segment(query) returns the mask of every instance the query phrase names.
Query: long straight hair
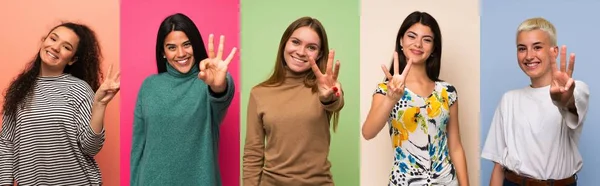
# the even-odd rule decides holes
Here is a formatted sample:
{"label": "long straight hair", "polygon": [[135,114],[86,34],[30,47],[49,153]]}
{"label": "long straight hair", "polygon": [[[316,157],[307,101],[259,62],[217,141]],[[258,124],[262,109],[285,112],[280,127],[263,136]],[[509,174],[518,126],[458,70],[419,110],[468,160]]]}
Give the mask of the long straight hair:
{"label": "long straight hair", "polygon": [[[441,81],[439,77],[441,65],[442,47],[442,37],[440,29],[438,24],[436,20],[429,13],[416,11],[407,16],[403,22],[397,34],[395,46],[395,50],[398,54],[399,62],[399,72],[402,72],[407,64],[406,57],[402,51],[402,46],[399,44],[402,38],[409,28],[415,24],[419,23],[429,27],[433,33],[434,36],[433,41],[433,45],[434,43],[432,54],[428,58],[425,63],[426,67],[426,73],[429,79],[433,81]],[[390,74],[393,74],[393,59],[389,69]]]}
{"label": "long straight hair", "polygon": [[[260,83],[258,86],[270,87],[274,86],[278,86],[284,83],[286,76],[286,63],[284,57],[285,47],[294,31],[303,27],[308,27],[317,33],[320,39],[320,44],[319,55],[315,61],[323,73],[326,70],[329,50],[327,35],[324,27],[319,20],[309,17],[301,17],[290,24],[284,32],[281,38],[275,62],[274,71],[268,79]],[[313,93],[317,93],[318,89],[316,82],[316,75],[309,69],[305,77],[304,82],[305,86],[311,88]],[[333,130],[336,132],[339,121],[339,111],[334,111],[336,112],[330,113],[333,119]]]}

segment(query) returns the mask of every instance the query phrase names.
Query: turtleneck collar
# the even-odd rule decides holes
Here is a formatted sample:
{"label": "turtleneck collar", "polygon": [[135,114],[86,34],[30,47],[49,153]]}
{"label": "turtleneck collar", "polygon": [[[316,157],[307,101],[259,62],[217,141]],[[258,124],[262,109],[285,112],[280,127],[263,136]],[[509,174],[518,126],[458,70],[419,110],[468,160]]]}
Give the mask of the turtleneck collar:
{"label": "turtleneck collar", "polygon": [[199,69],[197,64],[194,64],[191,68],[187,73],[182,73],[180,72],[169,64],[167,61],[165,64],[167,67],[167,73],[175,77],[179,77],[183,78],[186,77],[197,76]]}
{"label": "turtleneck collar", "polygon": [[286,66],[285,67],[285,83],[296,84],[302,83],[303,84],[305,80],[307,75],[310,73],[310,69],[304,72],[298,73],[293,71]]}

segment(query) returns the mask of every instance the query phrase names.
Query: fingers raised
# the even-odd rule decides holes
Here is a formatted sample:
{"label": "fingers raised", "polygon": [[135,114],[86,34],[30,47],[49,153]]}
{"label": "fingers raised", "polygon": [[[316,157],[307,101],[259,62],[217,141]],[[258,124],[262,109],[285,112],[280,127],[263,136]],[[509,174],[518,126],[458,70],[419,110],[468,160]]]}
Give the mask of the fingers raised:
{"label": "fingers raised", "polygon": [[571,53],[568,67],[567,72],[567,73],[569,77],[572,77],[573,72],[574,68],[575,58],[575,54],[573,53]]}
{"label": "fingers raised", "polygon": [[220,60],[221,58],[222,60],[224,44],[225,37],[222,35],[221,34],[219,41],[220,39],[219,43],[218,50],[216,58]]}
{"label": "fingers raised", "polygon": [[213,58],[215,57],[214,50],[214,35],[212,34],[209,35],[208,52],[208,58]]}
{"label": "fingers raised", "polygon": [[317,78],[319,78],[323,76],[323,75],[318,66],[312,57],[309,56],[308,59],[311,66],[311,68],[313,71],[313,72]]}
{"label": "fingers raised", "polygon": [[398,74],[399,72],[399,65],[398,52],[394,52],[393,61],[393,71],[394,69],[393,73],[395,74]]}

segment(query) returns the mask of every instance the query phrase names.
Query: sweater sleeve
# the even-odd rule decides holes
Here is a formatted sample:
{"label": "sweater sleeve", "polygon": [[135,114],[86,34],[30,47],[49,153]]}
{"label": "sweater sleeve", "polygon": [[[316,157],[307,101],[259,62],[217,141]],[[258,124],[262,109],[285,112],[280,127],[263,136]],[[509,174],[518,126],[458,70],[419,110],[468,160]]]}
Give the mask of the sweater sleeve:
{"label": "sweater sleeve", "polygon": [[0,185],[13,185],[14,176],[13,173],[13,165],[14,161],[13,148],[13,141],[15,121],[13,117],[5,114],[4,113],[2,123],[2,128],[0,132]]}
{"label": "sweater sleeve", "polygon": [[333,102],[331,103],[323,104],[321,101],[321,103],[326,111],[333,112],[340,111],[343,107],[345,103],[344,100],[345,93],[344,93],[342,89],[342,91],[339,98]]}
{"label": "sweater sleeve", "polygon": [[146,132],[145,130],[146,126],[144,121],[143,108],[143,94],[142,96],[144,84],[138,93],[134,113],[133,130],[132,139],[132,143],[130,161],[130,185],[135,186],[139,185],[139,168],[141,160],[145,145]]}
{"label": "sweater sleeve", "polygon": [[243,186],[258,186],[260,182],[262,170],[264,162],[264,147],[265,133],[261,116],[258,112],[256,100],[253,93],[251,91],[250,95],[247,112],[247,126],[246,135],[243,158]]}
{"label": "sweater sleeve", "polygon": [[91,88],[85,84],[85,86],[74,86],[70,92],[75,100],[75,104],[76,112],[74,116],[77,127],[78,134],[77,138],[79,143],[79,146],[84,154],[93,157],[100,151],[104,144],[105,138],[105,132],[104,127],[100,133],[95,133],[91,126],[92,105],[93,103],[94,93]]}
{"label": "sweater sleeve", "polygon": [[223,120],[227,110],[231,103],[235,93],[235,87],[234,82],[232,77],[228,72],[226,78],[227,83],[227,87],[224,93],[224,94],[219,95],[215,95],[210,89],[211,88],[207,88],[208,93],[212,111],[211,117],[212,117],[213,124],[218,125],[222,124],[222,120]]}

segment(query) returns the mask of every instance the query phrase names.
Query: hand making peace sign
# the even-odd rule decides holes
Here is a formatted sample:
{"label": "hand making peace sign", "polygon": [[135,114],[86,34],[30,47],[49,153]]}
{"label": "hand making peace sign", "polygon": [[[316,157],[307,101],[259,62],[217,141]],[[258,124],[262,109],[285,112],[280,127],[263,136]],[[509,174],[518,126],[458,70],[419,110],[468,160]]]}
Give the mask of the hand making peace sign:
{"label": "hand making peace sign", "polygon": [[[319,97],[322,102],[330,102],[335,100],[336,98],[341,96],[341,84],[337,80],[340,68],[340,64],[339,60],[336,62],[334,71],[332,71],[332,63],[334,59],[335,54],[335,50],[330,50],[327,61],[325,75],[321,72],[318,66],[312,57],[309,57],[309,61],[312,69],[317,79],[317,84],[319,91]],[[336,97],[332,96],[335,94]]]}
{"label": "hand making peace sign", "polygon": [[405,83],[405,79],[408,74],[410,69],[412,65],[412,61],[410,58],[408,61],[402,73],[403,74],[398,74],[399,72],[399,66],[398,53],[394,51],[393,62],[393,69],[394,67],[393,75],[389,73],[389,71],[384,64],[383,66],[382,64],[382,69],[384,72],[388,80],[387,87],[387,94],[386,92],[387,97],[395,101],[395,102],[399,101],[402,97],[404,93]]}
{"label": "hand making peace sign", "polygon": [[199,66],[200,72],[198,75],[198,78],[204,81],[214,92],[219,93],[225,91],[227,84],[226,77],[228,66],[235,54],[237,49],[238,48],[234,47],[231,52],[225,60],[222,60],[224,44],[225,37],[221,35],[218,51],[215,57],[213,40],[214,36],[211,33],[209,37],[208,50],[208,58],[201,61]]}
{"label": "hand making peace sign", "polygon": [[550,88],[550,92],[552,100],[559,102],[563,106],[567,106],[569,101],[573,95],[574,85],[574,81],[572,77],[574,67],[575,59],[575,54],[571,53],[568,67],[567,69],[566,50],[566,46],[563,45],[560,50],[560,70],[558,69],[555,57],[552,60],[552,82]]}
{"label": "hand making peace sign", "polygon": [[106,106],[114,97],[120,89],[120,71],[114,72],[113,71],[113,64],[110,64],[106,80],[102,83],[96,92],[94,98],[94,103],[98,103],[104,106]]}

